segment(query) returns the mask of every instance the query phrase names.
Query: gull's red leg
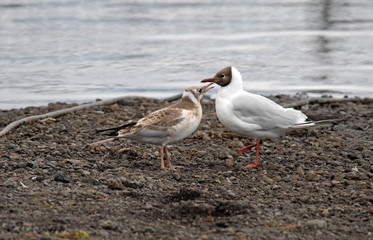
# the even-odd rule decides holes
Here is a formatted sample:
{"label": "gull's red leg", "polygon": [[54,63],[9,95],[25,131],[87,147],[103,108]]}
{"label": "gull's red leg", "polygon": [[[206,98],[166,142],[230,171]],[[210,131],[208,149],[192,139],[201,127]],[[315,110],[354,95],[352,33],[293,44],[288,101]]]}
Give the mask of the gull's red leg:
{"label": "gull's red leg", "polygon": [[[250,145],[237,150],[239,154],[245,153],[247,151],[253,149],[251,148],[257,147],[257,142],[256,144]],[[259,144],[263,144],[263,141],[261,140],[259,140]]]}
{"label": "gull's red leg", "polygon": [[250,150],[254,147],[258,145],[257,144],[253,144],[253,145],[246,146],[242,148],[237,150],[239,154],[245,153],[246,151]]}
{"label": "gull's red leg", "polygon": [[260,144],[264,143],[263,142],[262,140],[256,140],[256,159],[254,164],[249,164],[245,167],[248,168],[250,168],[258,166],[259,162],[258,161],[259,156]]}

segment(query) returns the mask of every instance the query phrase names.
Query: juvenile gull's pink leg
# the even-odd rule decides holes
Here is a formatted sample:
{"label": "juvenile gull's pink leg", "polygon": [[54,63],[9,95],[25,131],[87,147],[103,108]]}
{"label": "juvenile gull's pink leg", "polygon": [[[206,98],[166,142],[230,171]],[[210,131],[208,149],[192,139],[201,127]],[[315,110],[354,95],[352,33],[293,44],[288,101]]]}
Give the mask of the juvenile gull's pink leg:
{"label": "juvenile gull's pink leg", "polygon": [[164,153],[163,155],[164,151],[163,150],[165,146],[161,146],[160,149],[161,164],[161,169],[164,169],[165,168],[164,163]]}

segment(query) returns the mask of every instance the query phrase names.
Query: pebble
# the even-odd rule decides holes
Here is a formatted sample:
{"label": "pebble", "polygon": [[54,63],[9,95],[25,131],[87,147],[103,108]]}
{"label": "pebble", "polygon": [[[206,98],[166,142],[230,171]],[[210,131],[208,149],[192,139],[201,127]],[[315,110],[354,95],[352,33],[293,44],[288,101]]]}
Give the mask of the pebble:
{"label": "pebble", "polygon": [[282,180],[281,176],[277,175],[278,176],[275,176],[272,180],[276,182],[278,182],[282,181]]}
{"label": "pebble", "polygon": [[223,228],[225,228],[229,227],[229,224],[227,222],[223,221],[217,221],[216,224],[216,226]]}
{"label": "pebble", "polygon": [[204,134],[202,138],[202,140],[206,141],[210,141],[212,139],[206,134]]}
{"label": "pebble", "polygon": [[267,176],[265,175],[263,175],[263,180],[269,184],[272,184],[273,182],[273,180]]}
{"label": "pebble", "polygon": [[235,198],[237,196],[234,192],[228,191],[228,196],[232,198]]}
{"label": "pebble", "polygon": [[234,165],[234,159],[232,158],[227,158],[225,162],[228,167],[233,167]]}
{"label": "pebble", "polygon": [[312,220],[308,220],[305,224],[307,227],[312,228],[326,228],[327,226],[327,222],[324,220],[318,219],[314,219]]}
{"label": "pebble", "polygon": [[364,150],[362,151],[362,155],[365,159],[369,160],[373,159],[373,152],[369,150]]}
{"label": "pebble", "polygon": [[319,175],[315,172],[312,170],[311,170],[307,173],[306,178],[307,180],[312,181],[319,181],[321,179],[320,175]]}
{"label": "pebble", "polygon": [[101,227],[104,229],[109,230],[114,230],[118,229],[118,228],[117,224],[114,223],[110,221],[105,221],[101,223]]}
{"label": "pebble", "polygon": [[68,183],[72,182],[71,181],[69,177],[65,172],[60,171],[54,176],[54,180],[58,182]]}
{"label": "pebble", "polygon": [[174,173],[173,171],[172,176],[175,180],[180,181],[181,179],[181,177],[179,173],[175,172]]}
{"label": "pebble", "polygon": [[301,167],[297,167],[297,169],[296,169],[298,174],[301,176],[304,176],[304,172],[302,168]]}
{"label": "pebble", "polygon": [[3,182],[3,186],[10,188],[15,188],[19,186],[20,186],[18,180],[15,178],[10,178],[8,179]]}
{"label": "pebble", "polygon": [[114,190],[123,190],[124,188],[124,187],[121,180],[117,179],[111,179],[113,180],[109,180],[108,185],[107,185],[109,189]]}

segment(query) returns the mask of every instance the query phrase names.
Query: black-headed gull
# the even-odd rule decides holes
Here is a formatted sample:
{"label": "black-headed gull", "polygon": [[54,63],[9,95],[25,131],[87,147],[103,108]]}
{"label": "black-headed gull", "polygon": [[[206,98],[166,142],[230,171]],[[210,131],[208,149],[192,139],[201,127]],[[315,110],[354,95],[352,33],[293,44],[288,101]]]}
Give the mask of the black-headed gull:
{"label": "black-headed gull", "polygon": [[241,73],[235,68],[231,66],[219,70],[214,77],[202,80],[202,82],[212,82],[221,86],[217,95],[215,105],[217,116],[221,123],[230,130],[243,136],[255,138],[256,144],[244,147],[238,150],[241,154],[256,147],[256,159],[254,164],[247,165],[246,168],[256,167],[258,163],[260,145],[263,143],[262,139],[273,138],[277,137],[291,129],[296,128],[300,128],[315,125],[315,122],[306,122],[307,116],[300,111],[292,108],[284,108],[271,100],[260,95],[254,94],[244,91],[243,87]]}
{"label": "black-headed gull", "polygon": [[136,122],[130,122],[119,127],[101,130],[97,130],[101,134],[118,137],[122,137],[147,143],[160,145],[161,168],[164,168],[164,155],[165,155],[169,168],[174,169],[170,161],[167,151],[166,145],[178,142],[189,136],[196,130],[200,123],[202,116],[202,109],[200,101],[205,93],[214,87],[210,87],[212,83],[206,86],[190,87],[184,90],[181,100],[177,103],[149,114]]}

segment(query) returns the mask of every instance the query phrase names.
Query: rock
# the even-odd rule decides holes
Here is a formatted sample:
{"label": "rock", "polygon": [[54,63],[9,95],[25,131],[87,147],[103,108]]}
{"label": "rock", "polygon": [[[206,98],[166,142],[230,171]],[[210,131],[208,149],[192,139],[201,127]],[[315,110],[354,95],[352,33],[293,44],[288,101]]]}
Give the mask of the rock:
{"label": "rock", "polygon": [[216,226],[220,227],[225,228],[229,227],[228,223],[227,223],[224,221],[217,221],[216,224]]}
{"label": "rock", "polygon": [[234,159],[232,158],[227,158],[225,163],[227,163],[225,164],[229,167],[233,167],[234,165]]}
{"label": "rock", "polygon": [[20,185],[17,179],[13,177],[11,178],[10,178],[6,180],[3,182],[3,186],[10,188],[15,188],[19,186],[20,186]]}
{"label": "rock", "polygon": [[202,138],[202,140],[206,141],[210,141],[212,139],[206,134],[204,134]]}
{"label": "rock", "polygon": [[310,220],[305,223],[306,226],[310,228],[326,228],[327,226],[327,222],[324,220],[316,219],[312,219],[314,220]]}
{"label": "rock", "polygon": [[321,179],[320,175],[319,175],[315,172],[312,170],[311,170],[307,173],[306,178],[307,180],[312,181],[319,181]]}
{"label": "rock", "polygon": [[143,206],[144,209],[149,210],[153,208],[153,206],[151,204],[147,203]]}
{"label": "rock", "polygon": [[351,160],[357,159],[358,158],[357,154],[353,152],[349,152],[347,155],[347,157]]}
{"label": "rock", "polygon": [[120,180],[123,186],[136,189],[139,188],[143,188],[145,183],[146,182],[142,182],[134,180],[134,181],[127,179],[123,177],[121,178],[120,179]]}
{"label": "rock", "polygon": [[277,175],[278,176],[275,176],[272,180],[276,182],[278,182],[282,181],[282,180],[281,176]]}
{"label": "rock", "polygon": [[180,181],[181,179],[181,177],[179,173],[175,172],[174,173],[173,171],[172,176],[175,180]]}
{"label": "rock", "polygon": [[238,197],[237,196],[234,192],[228,191],[228,196],[232,198]]}
{"label": "rock", "polygon": [[60,182],[66,183],[70,183],[71,181],[67,174],[64,172],[60,171],[54,176],[54,180]]}
{"label": "rock", "polygon": [[9,158],[14,161],[18,161],[23,158],[22,157],[22,156],[16,153],[13,153],[13,152],[9,154]]}
{"label": "rock", "polygon": [[118,179],[113,179],[109,181],[107,186],[108,186],[109,189],[114,190],[123,190],[124,188],[123,184],[121,183],[123,182]]}
{"label": "rock", "polygon": [[302,168],[300,167],[299,167],[295,170],[297,170],[297,172],[300,176],[304,176],[304,172]]}
{"label": "rock", "polygon": [[373,206],[370,206],[367,211],[368,213],[373,214]]}
{"label": "rock", "polygon": [[101,223],[101,227],[104,229],[109,230],[114,230],[118,229],[118,228],[117,224],[114,223],[110,221],[105,221]]}
{"label": "rock", "polygon": [[235,138],[234,140],[228,142],[229,147],[236,148],[241,148],[245,145],[242,143],[243,142]]}
{"label": "rock", "polygon": [[266,183],[271,184],[273,183],[273,180],[267,176],[265,175],[263,175],[263,179]]}

